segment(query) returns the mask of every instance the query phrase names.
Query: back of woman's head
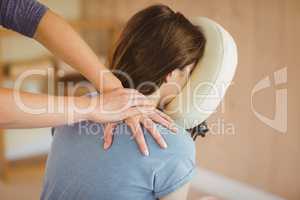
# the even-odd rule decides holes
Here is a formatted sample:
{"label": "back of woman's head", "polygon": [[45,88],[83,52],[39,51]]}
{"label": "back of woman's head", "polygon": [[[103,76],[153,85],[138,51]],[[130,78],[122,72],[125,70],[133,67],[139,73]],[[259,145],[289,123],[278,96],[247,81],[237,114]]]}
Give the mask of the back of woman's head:
{"label": "back of woman's head", "polygon": [[110,62],[110,67],[114,70],[116,75],[121,81],[124,87],[137,89],[144,94],[149,94],[155,91],[156,87],[159,87],[164,81],[167,75],[175,69],[182,69],[187,65],[198,62],[203,54],[205,43],[205,38],[199,27],[195,26],[180,13],[172,11],[169,7],[162,5],[153,5],[135,14],[128,22],[122,32]]}

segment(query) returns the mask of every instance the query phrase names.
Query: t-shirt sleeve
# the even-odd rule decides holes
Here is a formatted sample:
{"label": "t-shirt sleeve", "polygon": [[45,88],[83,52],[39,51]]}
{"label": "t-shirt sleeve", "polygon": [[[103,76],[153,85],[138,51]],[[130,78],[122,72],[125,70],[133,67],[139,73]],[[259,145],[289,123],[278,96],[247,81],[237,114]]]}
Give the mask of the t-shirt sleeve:
{"label": "t-shirt sleeve", "polygon": [[167,161],[155,174],[154,181],[154,194],[156,198],[160,198],[166,196],[166,195],[171,193],[178,189],[191,180],[195,172],[195,163],[194,159],[188,156],[183,156],[177,157],[174,156]]}
{"label": "t-shirt sleeve", "polygon": [[48,8],[35,0],[0,0],[0,25],[8,29],[10,29],[29,37],[33,37],[40,21],[46,12]]}

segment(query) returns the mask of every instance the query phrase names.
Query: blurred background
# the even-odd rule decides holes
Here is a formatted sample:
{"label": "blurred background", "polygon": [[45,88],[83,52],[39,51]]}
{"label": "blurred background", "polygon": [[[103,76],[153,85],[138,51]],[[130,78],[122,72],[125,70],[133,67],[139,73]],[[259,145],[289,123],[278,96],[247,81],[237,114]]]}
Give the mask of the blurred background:
{"label": "blurred background", "polygon": [[[239,52],[239,63],[235,78],[223,102],[218,109],[208,120],[210,131],[206,137],[196,139],[198,171],[191,188],[189,200],[210,199],[204,196],[210,195],[223,199],[231,199],[272,200],[279,199],[300,200],[300,194],[300,123],[299,88],[300,62],[299,55],[300,49],[300,0],[163,0],[159,1],[149,0],[40,0],[54,11],[65,17],[83,37],[104,63],[122,27],[133,14],[146,6],[158,3],[163,3],[191,18],[197,16],[206,16],[216,21],[226,28],[233,36],[237,44]],[[42,185],[45,162],[51,143],[50,127],[43,129],[15,130],[0,130],[0,199],[38,199]],[[53,57],[48,51],[34,41],[0,27],[0,84],[4,87],[13,88],[16,78],[27,69],[52,69],[52,77],[55,81],[53,86],[49,86],[47,78],[40,76],[27,77],[22,84],[22,90],[40,93],[52,93],[57,94],[55,82],[82,81],[82,77],[62,62]],[[262,90],[256,88],[267,80],[268,86]],[[78,95],[86,92],[78,90]],[[66,94],[65,90],[59,94]]]}

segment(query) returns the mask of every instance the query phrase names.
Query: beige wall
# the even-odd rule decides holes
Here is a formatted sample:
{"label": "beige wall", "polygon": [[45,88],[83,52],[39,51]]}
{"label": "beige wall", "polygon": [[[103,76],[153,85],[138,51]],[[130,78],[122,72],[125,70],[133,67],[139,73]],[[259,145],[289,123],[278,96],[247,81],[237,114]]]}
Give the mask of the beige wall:
{"label": "beige wall", "polygon": [[[300,165],[299,104],[299,92],[299,82],[296,77],[299,72],[299,60],[296,55],[299,50],[299,40],[297,36],[300,32],[299,22],[300,18],[300,1],[277,1],[237,1],[226,4],[230,9],[228,15],[224,16],[228,21],[220,19],[221,23],[228,27],[237,41],[239,49],[239,55],[240,62],[234,84],[227,95],[225,104],[226,112],[215,116],[210,120],[214,122],[216,118],[221,117],[230,123],[234,123],[236,134],[232,136],[212,136],[198,142],[198,156],[199,164],[228,176],[254,185],[268,191],[273,192],[289,199],[300,199],[300,177],[299,173]],[[288,70],[288,84],[277,86],[273,85],[269,88],[256,94],[254,101],[255,109],[272,119],[275,113],[275,90],[288,87],[288,130],[285,135],[269,127],[256,118],[250,107],[250,99],[251,91],[257,82],[269,74],[274,84],[273,72],[286,66]]]}
{"label": "beige wall", "polygon": [[[125,21],[139,9],[156,2],[166,3],[174,9],[182,12],[188,16],[206,16],[219,22],[235,37],[239,50],[239,64],[236,76],[224,102],[224,112],[220,111],[210,118],[210,123],[213,127],[218,121],[226,127],[234,126],[235,135],[216,135],[218,131],[214,126],[213,135],[197,140],[198,158],[198,165],[232,178],[245,182],[287,198],[296,200],[300,199],[300,157],[299,112],[299,82],[296,76],[300,74],[299,65],[299,41],[300,29],[299,25],[300,17],[300,1],[294,0],[211,0],[162,1],[120,0],[111,1],[107,0],[99,1],[90,0],[87,9],[86,15],[92,18],[96,16],[104,18],[114,17]],[[257,93],[254,99],[254,109],[272,119],[275,112],[275,90],[288,87],[288,132],[283,134],[266,125],[255,116],[251,109],[250,103],[251,91],[258,81],[269,75],[274,83],[273,72],[285,67],[288,69],[288,84],[274,86]],[[113,12],[107,12],[108,8]]]}
{"label": "beige wall", "polygon": [[[14,37],[9,37],[1,38],[0,45],[0,61],[10,61],[27,60],[31,58],[36,58],[42,56],[49,55],[49,52],[43,47],[35,41],[25,37],[21,36]],[[45,4],[51,9],[68,19],[72,20],[80,18],[80,0],[70,0],[66,1],[56,0],[40,0]]]}

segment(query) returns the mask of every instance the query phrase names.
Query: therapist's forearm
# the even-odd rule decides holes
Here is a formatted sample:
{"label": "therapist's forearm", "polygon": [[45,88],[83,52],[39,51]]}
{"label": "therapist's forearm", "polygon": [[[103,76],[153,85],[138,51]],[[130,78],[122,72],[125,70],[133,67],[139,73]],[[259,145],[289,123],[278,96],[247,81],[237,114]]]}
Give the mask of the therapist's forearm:
{"label": "therapist's forearm", "polygon": [[88,80],[92,82],[96,89],[101,92],[105,92],[110,91],[114,89],[122,87],[121,82],[100,62],[98,58],[88,45],[87,45],[68,23],[60,17],[53,13],[52,11],[48,10],[41,20],[39,24],[36,32],[34,38],[42,44],[56,56],[60,58],[84,75]]}
{"label": "therapist's forearm", "polygon": [[0,128],[37,128],[46,127],[57,126],[69,123],[74,123],[86,119],[85,115],[77,112],[75,108],[85,108],[88,104],[88,100],[83,97],[61,97],[51,96],[40,94],[35,94],[23,92],[14,93],[14,91],[10,89],[6,89],[0,88]]}

